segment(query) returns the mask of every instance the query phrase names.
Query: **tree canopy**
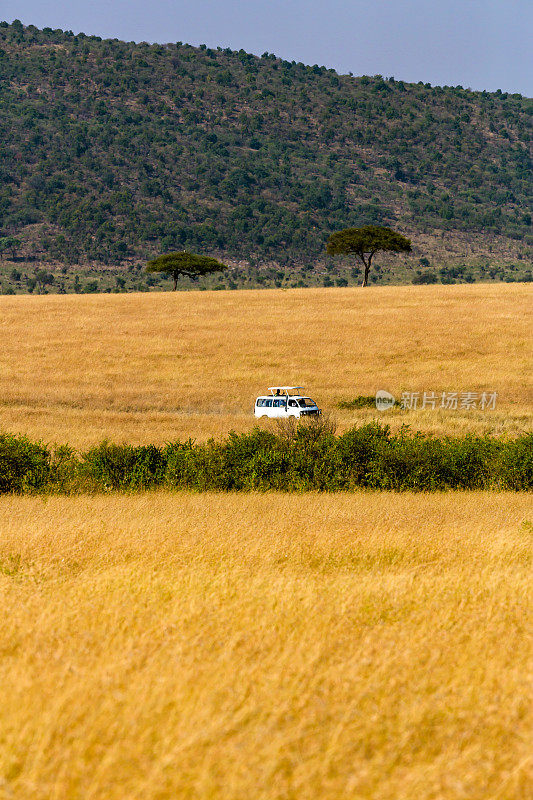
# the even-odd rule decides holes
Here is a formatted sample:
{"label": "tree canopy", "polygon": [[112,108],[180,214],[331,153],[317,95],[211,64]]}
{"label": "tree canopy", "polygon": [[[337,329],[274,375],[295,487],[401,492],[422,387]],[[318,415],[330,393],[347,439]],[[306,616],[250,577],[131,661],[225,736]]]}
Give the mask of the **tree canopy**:
{"label": "tree canopy", "polygon": [[331,255],[343,255],[354,254],[360,258],[364,266],[364,273],[362,287],[367,286],[369,273],[373,256],[379,251],[400,252],[411,252],[411,242],[400,234],[386,227],[368,225],[358,228],[349,228],[333,233],[329,238],[327,245],[327,252]]}
{"label": "tree canopy", "polygon": [[202,276],[218,271],[226,270],[228,266],[213,258],[182,251],[161,255],[149,261],[146,268],[147,272],[163,272],[171,275],[174,280],[174,291],[177,287],[177,280],[181,274],[195,280]]}

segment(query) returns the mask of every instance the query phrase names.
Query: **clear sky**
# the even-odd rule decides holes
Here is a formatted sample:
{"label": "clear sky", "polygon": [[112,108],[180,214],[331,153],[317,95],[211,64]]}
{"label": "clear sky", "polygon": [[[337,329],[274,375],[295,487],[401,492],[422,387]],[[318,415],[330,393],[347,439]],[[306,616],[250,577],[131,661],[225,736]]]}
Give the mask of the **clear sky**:
{"label": "clear sky", "polygon": [[0,0],[0,18],[10,22],[16,18],[41,28],[46,26],[129,41],[168,42],[179,41],[240,49],[260,55],[267,51],[286,59],[332,67],[343,73],[393,76],[397,79],[428,82],[434,85],[461,85],[466,88],[509,91],[533,97],[533,0],[67,0]]}

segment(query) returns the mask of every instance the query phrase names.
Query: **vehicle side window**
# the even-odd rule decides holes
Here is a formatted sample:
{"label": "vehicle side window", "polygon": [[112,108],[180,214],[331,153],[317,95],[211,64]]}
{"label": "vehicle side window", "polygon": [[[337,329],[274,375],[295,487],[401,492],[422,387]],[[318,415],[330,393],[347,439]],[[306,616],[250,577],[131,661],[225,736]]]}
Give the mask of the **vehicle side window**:
{"label": "vehicle side window", "polygon": [[256,402],[256,406],[258,407],[262,407],[264,404],[264,399],[260,398],[258,398]]}
{"label": "vehicle side window", "polygon": [[297,402],[294,400],[289,400],[289,406],[292,407],[297,407]]}
{"label": "vehicle side window", "polygon": [[274,406],[277,407],[284,407],[285,405],[285,401],[282,399],[275,399],[274,402]]}
{"label": "vehicle side window", "polygon": [[273,403],[272,399],[268,399],[264,401],[266,406],[268,407],[272,407]]}

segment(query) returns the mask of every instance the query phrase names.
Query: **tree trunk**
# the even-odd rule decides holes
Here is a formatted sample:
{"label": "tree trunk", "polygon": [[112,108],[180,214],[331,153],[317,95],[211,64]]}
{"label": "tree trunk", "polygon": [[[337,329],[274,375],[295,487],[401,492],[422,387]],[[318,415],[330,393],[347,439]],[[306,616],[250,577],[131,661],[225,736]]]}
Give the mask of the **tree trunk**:
{"label": "tree trunk", "polygon": [[368,261],[364,260],[364,255],[361,256],[365,269],[364,270],[364,274],[363,278],[362,287],[366,287],[368,284],[368,278],[369,272],[371,265],[372,257],[374,253],[373,252],[369,254]]}

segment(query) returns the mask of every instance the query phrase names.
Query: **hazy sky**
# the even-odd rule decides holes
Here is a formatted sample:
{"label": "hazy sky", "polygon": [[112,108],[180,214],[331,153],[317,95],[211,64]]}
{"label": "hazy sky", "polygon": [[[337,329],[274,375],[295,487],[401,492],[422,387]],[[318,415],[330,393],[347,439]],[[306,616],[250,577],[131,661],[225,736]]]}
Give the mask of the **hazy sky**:
{"label": "hazy sky", "polygon": [[408,81],[422,81],[440,85],[461,85],[466,88],[510,91],[533,97],[533,0],[268,0],[98,0],[0,0],[0,18],[11,22],[15,18],[41,28],[47,26],[130,41],[169,42],[179,41],[240,49],[260,55],[267,50],[286,59],[332,67],[344,73],[392,76]]}

